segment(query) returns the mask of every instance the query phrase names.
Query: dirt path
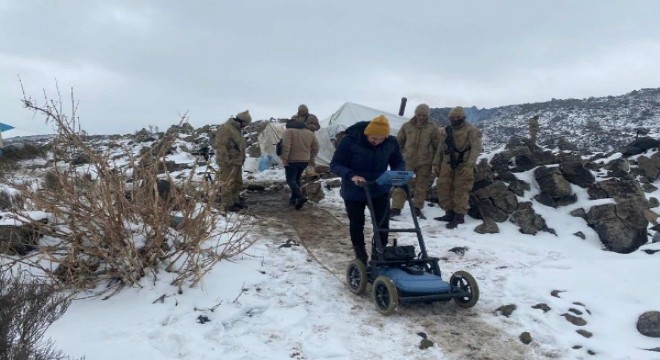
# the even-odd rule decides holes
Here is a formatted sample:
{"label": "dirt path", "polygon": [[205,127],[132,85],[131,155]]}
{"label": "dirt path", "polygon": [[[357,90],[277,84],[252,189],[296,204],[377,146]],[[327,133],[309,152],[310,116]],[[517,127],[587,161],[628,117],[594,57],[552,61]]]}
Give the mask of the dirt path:
{"label": "dirt path", "polygon": [[[298,211],[288,204],[288,191],[264,192],[248,195],[249,213],[256,217],[265,234],[274,238],[281,238],[283,243],[289,239],[305,247],[315,261],[339,281],[344,282],[344,273],[346,266],[353,256],[348,233],[348,223],[342,209],[325,209],[311,203],[306,204],[303,210]],[[538,358],[551,358],[553,355],[541,356],[535,354],[515,337],[485,321],[480,312],[484,310],[477,306],[471,309],[458,308],[452,302],[423,305],[400,306],[398,311],[405,314],[406,326],[413,335],[421,331],[427,334],[428,339],[439,344],[448,359],[508,360],[517,359],[526,360]],[[374,308],[369,323],[373,326],[387,326],[387,318],[379,315]],[[374,306],[368,290],[360,311],[365,311]],[[368,240],[371,235],[365,234]]]}

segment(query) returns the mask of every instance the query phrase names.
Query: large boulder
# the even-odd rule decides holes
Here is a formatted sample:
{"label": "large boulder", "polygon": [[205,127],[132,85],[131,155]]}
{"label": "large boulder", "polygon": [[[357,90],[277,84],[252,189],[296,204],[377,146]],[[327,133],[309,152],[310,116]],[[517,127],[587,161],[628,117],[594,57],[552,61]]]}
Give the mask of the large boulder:
{"label": "large boulder", "polygon": [[506,184],[501,181],[496,181],[489,185],[473,192],[473,194],[477,201],[471,208],[470,215],[476,218],[489,218],[499,222],[505,221],[512,212],[517,208],[518,204],[516,195],[509,190]]}
{"label": "large boulder", "polygon": [[589,170],[585,168],[584,164],[580,161],[573,160],[569,160],[560,163],[560,169],[561,173],[566,180],[583,188],[587,187],[595,182],[595,177]]}
{"label": "large boulder", "polygon": [[570,184],[563,176],[559,168],[554,167],[550,168],[545,166],[541,166],[534,171],[534,175],[536,180],[539,185],[541,191],[549,195],[554,198],[559,198],[573,194]]}
{"label": "large boulder", "polygon": [[647,232],[648,222],[644,215],[644,207],[640,206],[639,202],[634,199],[625,199],[613,204],[598,205],[591,208],[587,215],[587,222],[597,233],[601,241],[607,249],[619,253],[629,253],[636,250],[648,241]]}
{"label": "large boulder", "polygon": [[660,152],[657,152],[650,157],[642,156],[638,157],[638,166],[644,176],[646,176],[651,182],[660,177]]}
{"label": "large boulder", "polygon": [[645,193],[638,181],[631,179],[627,179],[611,178],[600,182],[590,185],[587,190],[591,200],[607,198],[624,199],[637,199],[642,202],[645,202]]}
{"label": "large boulder", "polygon": [[640,154],[651,148],[657,147],[660,145],[660,141],[654,139],[650,137],[644,136],[646,137],[641,137],[637,139],[631,143],[619,150],[623,156],[630,156]]}

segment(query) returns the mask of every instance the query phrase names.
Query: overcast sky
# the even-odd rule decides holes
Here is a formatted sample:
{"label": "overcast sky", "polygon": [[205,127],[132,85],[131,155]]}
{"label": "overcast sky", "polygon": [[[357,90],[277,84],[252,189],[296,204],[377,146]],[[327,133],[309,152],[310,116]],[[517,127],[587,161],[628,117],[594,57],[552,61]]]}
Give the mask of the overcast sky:
{"label": "overcast sky", "polygon": [[565,1],[439,1],[247,0],[188,1],[86,0],[49,1],[37,0],[0,0],[0,120],[21,129],[5,133],[4,137],[52,132],[42,119],[21,108],[19,75],[28,94],[36,98],[55,93],[55,78],[66,96],[72,86],[75,91],[82,127],[92,134],[127,133],[152,125],[165,130],[187,111],[193,126],[223,122],[230,116],[248,108],[255,119],[292,116],[303,102],[322,120],[348,100],[396,113],[402,95],[408,98],[407,116],[420,101],[435,107],[464,106],[490,107],[563,98],[615,95],[646,87],[660,87],[660,1],[613,0]]}

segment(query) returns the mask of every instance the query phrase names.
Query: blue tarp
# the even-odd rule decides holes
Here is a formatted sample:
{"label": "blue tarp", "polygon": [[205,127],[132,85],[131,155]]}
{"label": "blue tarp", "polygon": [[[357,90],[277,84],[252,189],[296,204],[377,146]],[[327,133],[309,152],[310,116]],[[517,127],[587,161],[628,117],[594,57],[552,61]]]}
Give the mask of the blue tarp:
{"label": "blue tarp", "polygon": [[3,132],[9,130],[14,129],[14,127],[10,125],[2,123],[0,123],[0,132]]}

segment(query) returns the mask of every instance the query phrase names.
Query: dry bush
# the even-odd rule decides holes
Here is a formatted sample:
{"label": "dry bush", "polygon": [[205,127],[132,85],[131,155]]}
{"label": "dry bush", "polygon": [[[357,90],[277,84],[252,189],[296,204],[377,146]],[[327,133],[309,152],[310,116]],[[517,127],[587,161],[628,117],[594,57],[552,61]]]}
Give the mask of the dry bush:
{"label": "dry bush", "polygon": [[[75,115],[76,107],[71,93],[71,116],[62,111],[62,101],[47,100],[41,105],[26,97],[23,101],[26,108],[44,115],[57,131],[53,146],[54,160],[49,171],[49,186],[39,190],[37,184],[18,183],[11,185],[22,192],[27,209],[47,212],[50,222],[41,225],[41,232],[49,236],[50,246],[40,246],[39,254],[13,259],[12,263],[26,263],[41,270],[44,274],[76,289],[88,289],[104,283],[108,289],[120,289],[123,285],[136,286],[145,275],[150,274],[156,277],[160,269],[175,273],[173,283],[180,286],[186,282],[193,286],[219,261],[243,252],[251,243],[238,217],[228,220],[223,228],[219,228],[219,214],[213,203],[203,199],[216,197],[217,187],[212,184],[194,179],[195,169],[191,170],[188,176],[175,182],[165,168],[166,153],[178,137],[177,132],[161,137],[151,149],[135,156],[128,147],[124,149],[128,165],[119,167],[110,157],[110,151],[104,152],[91,147],[82,135]],[[30,211],[18,211],[13,214],[16,219],[28,223],[36,224]],[[83,156],[90,161],[82,166],[72,166],[72,159]],[[159,184],[165,180],[173,185],[167,193],[159,192]],[[185,123],[185,115],[180,122]]]}
{"label": "dry bush", "polygon": [[17,193],[7,191],[3,189],[0,192],[0,211],[10,211],[13,209],[17,209],[23,208],[24,201],[21,195]]}
{"label": "dry bush", "polygon": [[70,303],[69,299],[61,295],[56,288],[47,284],[30,281],[24,276],[13,277],[7,273],[0,273],[0,359],[25,360],[52,360],[69,359],[61,352],[55,349],[52,342],[43,338],[45,330],[65,312]]}

